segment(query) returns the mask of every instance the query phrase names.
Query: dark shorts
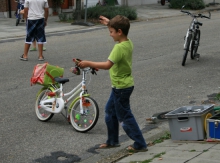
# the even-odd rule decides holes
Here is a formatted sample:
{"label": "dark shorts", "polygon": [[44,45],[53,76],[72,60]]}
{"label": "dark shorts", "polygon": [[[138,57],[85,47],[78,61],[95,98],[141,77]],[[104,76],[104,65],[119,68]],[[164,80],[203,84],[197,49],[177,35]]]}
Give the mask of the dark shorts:
{"label": "dark shorts", "polygon": [[38,44],[42,44],[46,43],[45,28],[45,24],[44,17],[43,19],[31,20],[27,20],[26,29],[26,39],[25,43],[32,44],[32,43],[35,39],[38,43]]}

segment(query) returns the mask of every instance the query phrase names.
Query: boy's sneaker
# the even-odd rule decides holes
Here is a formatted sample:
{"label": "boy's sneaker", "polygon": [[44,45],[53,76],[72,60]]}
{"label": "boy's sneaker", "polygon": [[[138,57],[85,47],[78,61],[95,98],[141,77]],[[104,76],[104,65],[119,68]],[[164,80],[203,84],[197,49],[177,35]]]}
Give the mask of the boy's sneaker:
{"label": "boy's sneaker", "polygon": [[46,49],[47,48],[43,47],[43,51],[46,51]]}
{"label": "boy's sneaker", "polygon": [[37,51],[37,49],[35,48],[31,48],[30,51]]}

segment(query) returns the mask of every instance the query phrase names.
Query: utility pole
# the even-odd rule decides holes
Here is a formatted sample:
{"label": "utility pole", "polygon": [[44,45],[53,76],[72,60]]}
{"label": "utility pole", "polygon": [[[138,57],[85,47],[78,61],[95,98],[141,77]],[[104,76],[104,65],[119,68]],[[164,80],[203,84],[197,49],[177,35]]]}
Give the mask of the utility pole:
{"label": "utility pole", "polygon": [[9,14],[9,18],[13,17],[11,15],[11,2],[12,1],[8,0],[8,4]]}

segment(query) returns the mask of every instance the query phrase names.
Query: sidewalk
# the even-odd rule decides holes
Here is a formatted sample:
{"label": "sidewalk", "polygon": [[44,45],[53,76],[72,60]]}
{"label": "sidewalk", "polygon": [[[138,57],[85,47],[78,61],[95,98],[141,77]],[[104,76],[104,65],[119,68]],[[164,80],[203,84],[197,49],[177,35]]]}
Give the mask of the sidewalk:
{"label": "sidewalk", "polygon": [[[162,5],[158,3],[158,4],[145,5],[139,6],[134,6],[134,7],[137,11],[139,20],[145,20],[156,19],[160,18],[178,16],[182,15],[184,14],[179,11],[181,10],[169,9],[168,4],[170,3],[166,3],[163,7]],[[0,40],[11,39],[20,37],[24,37],[26,32],[25,29],[25,23],[21,23],[17,26],[15,26],[15,18],[14,16],[11,18],[0,18]],[[48,24],[45,30],[46,30],[46,34],[61,32],[65,32],[69,31],[87,29],[97,28],[100,26],[89,26],[71,25],[71,23],[63,23],[59,22],[59,20],[58,16],[49,16],[48,20]],[[217,6],[212,6],[208,7],[205,9],[201,10],[202,12],[208,10],[215,10],[220,9],[220,5],[215,5]],[[195,11],[193,12],[197,12],[199,11]]]}
{"label": "sidewalk", "polygon": [[[144,163],[148,163],[151,159],[151,163],[204,163],[219,163],[220,144],[215,142],[195,141],[174,141],[170,139],[169,139],[162,142],[152,146],[149,146],[147,152],[141,152],[133,154],[118,161],[116,162],[119,163],[141,163],[145,161]],[[158,128],[163,134],[165,130],[169,131],[169,126],[167,122],[163,122],[166,124],[164,124]],[[147,133],[143,135],[146,138],[149,133]]]}

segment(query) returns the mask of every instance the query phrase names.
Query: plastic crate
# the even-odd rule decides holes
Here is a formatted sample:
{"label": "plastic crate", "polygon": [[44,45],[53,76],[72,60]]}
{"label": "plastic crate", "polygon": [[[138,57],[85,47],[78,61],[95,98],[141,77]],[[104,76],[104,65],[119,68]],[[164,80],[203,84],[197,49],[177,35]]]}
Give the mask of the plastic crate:
{"label": "plastic crate", "polygon": [[209,115],[213,116],[214,114],[214,105],[201,105],[199,106],[184,106],[174,110],[170,112],[165,115],[168,120],[171,134],[171,139],[174,140],[203,140],[206,138],[205,127],[207,115]]}
{"label": "plastic crate", "polygon": [[217,114],[213,116],[208,119],[207,120],[207,139],[215,139],[220,140],[220,113]]}

